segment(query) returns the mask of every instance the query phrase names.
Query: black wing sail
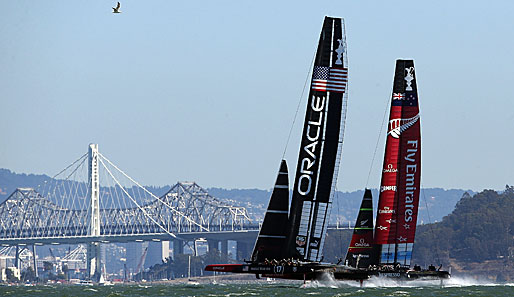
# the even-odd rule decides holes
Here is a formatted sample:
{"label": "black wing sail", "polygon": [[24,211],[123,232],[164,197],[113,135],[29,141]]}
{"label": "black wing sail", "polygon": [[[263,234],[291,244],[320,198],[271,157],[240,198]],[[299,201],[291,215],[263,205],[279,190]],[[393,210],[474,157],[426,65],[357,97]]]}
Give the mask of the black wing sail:
{"label": "black wing sail", "polygon": [[353,235],[348,250],[346,257],[346,264],[353,267],[362,268],[368,268],[369,265],[373,263],[373,207],[372,194],[370,189],[366,189],[363,198],[354,229]]}
{"label": "black wing sail", "polygon": [[288,218],[289,195],[288,168],[285,160],[282,160],[276,181],[269,203],[252,255],[252,261],[262,263],[266,259],[270,260],[274,259],[278,260],[283,259],[283,248],[285,243]]}
{"label": "black wing sail", "polygon": [[290,233],[287,240],[287,257],[291,257],[306,261],[321,261],[324,242],[328,220],[328,216],[334,192],[342,146],[345,114],[347,98],[346,88],[348,72],[346,54],[346,40],[343,34],[343,27],[341,18],[325,17],[316,55],[306,113],[298,162],[297,166],[290,213],[289,226]]}

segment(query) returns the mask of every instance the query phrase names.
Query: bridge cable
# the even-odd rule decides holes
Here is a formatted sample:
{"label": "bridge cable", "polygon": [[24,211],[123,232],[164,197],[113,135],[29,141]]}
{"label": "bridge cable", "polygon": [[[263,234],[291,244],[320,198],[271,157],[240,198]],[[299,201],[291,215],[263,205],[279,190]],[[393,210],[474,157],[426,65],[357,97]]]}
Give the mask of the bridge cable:
{"label": "bridge cable", "polygon": [[[65,168],[58,173],[52,177],[50,178],[54,179],[59,175],[68,169],[79,161],[84,158],[84,160],[80,163],[84,162],[85,158],[88,154],[89,153],[87,153],[83,155],[76,160]],[[77,170],[79,166],[77,166],[77,168],[68,175],[67,179]]]}
{"label": "bridge cable", "polygon": [[[100,153],[98,153],[101,157],[107,161],[107,162],[121,173],[145,192],[151,196],[155,199],[159,201],[172,210],[172,211],[186,219],[188,222],[198,226],[200,229],[204,229],[205,231],[209,231],[209,230],[196,222],[181,212],[177,210],[171,205],[155,195],[149,191],[144,187],[134,180],[129,176],[110,161],[103,155]],[[101,163],[105,166],[103,162]]]}
{"label": "bridge cable", "polygon": [[122,190],[132,201],[149,219],[162,229],[166,233],[172,237],[176,238],[178,237],[174,234],[170,232],[164,227],[160,224],[142,208],[137,202],[125,189],[113,175],[109,169],[107,167],[103,161],[100,157],[99,160],[109,174],[115,181],[120,187]]}

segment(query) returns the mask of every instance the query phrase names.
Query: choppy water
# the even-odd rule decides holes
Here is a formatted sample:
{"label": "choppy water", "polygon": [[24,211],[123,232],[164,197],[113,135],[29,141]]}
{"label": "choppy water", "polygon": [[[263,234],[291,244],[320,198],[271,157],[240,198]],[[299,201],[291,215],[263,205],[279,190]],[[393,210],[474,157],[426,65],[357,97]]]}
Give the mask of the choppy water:
{"label": "choppy water", "polygon": [[50,296],[54,297],[63,296],[163,296],[403,296],[514,296],[514,284],[477,283],[475,280],[453,279],[442,285],[438,282],[412,282],[400,284],[385,280],[374,280],[366,282],[362,288],[358,283],[350,282],[311,282],[304,285],[300,282],[272,283],[264,281],[256,282],[205,284],[192,285],[184,284],[156,284],[134,285],[97,286],[51,285],[25,286],[0,286],[0,296]]}

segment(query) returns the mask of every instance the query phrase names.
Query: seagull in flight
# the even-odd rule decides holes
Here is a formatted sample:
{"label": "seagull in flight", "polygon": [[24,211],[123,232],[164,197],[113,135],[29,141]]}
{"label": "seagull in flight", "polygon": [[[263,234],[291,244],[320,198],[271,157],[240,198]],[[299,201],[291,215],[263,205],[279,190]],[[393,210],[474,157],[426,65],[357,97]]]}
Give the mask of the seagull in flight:
{"label": "seagull in flight", "polygon": [[119,11],[121,5],[120,2],[117,2],[117,6],[114,8],[113,6],[112,10],[113,8],[113,13],[121,13],[120,9]]}

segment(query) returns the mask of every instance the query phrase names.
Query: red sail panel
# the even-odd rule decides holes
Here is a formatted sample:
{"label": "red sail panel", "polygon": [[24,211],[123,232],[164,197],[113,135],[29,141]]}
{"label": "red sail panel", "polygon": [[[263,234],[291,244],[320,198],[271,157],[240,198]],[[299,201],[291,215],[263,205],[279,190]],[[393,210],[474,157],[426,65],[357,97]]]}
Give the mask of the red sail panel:
{"label": "red sail panel", "polygon": [[[383,167],[382,172],[382,180],[380,189],[375,230],[375,244],[381,244],[394,243],[396,220],[396,210],[397,206],[396,202],[397,190],[397,183],[399,148],[399,139],[391,137],[388,135],[386,142],[386,147]],[[396,118],[401,116],[401,109],[391,107],[390,118]]]}
{"label": "red sail panel", "polygon": [[421,166],[421,143],[419,111],[414,65],[412,60],[397,60],[386,144],[386,152],[384,158],[383,169],[375,234],[375,244],[382,245],[380,252],[380,263],[398,263],[408,266],[412,255],[412,245],[414,241],[418,210]]}

